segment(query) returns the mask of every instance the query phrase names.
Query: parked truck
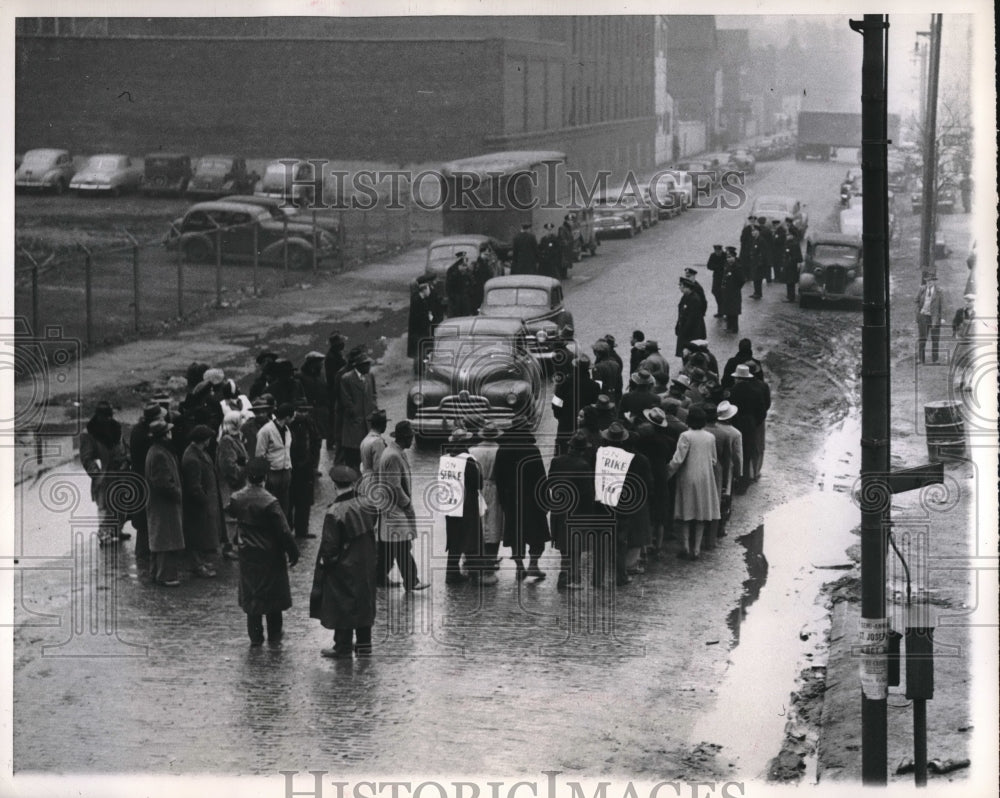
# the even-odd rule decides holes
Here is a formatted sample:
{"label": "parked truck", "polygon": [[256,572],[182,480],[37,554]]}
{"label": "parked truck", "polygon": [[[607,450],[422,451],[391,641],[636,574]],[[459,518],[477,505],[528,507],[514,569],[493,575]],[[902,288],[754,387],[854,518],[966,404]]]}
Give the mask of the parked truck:
{"label": "parked truck", "polygon": [[[800,111],[798,115],[796,159],[818,158],[824,161],[836,156],[836,148],[841,147],[859,148],[861,144],[861,113],[818,111]],[[897,115],[888,115],[888,138],[893,141],[898,137],[899,119]]]}

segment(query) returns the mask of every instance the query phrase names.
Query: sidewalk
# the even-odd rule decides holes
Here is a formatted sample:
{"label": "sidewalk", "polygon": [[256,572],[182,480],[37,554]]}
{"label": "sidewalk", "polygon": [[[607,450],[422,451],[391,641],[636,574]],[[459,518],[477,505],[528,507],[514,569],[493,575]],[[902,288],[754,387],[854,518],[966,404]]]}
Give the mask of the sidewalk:
{"label": "sidewalk", "polygon": [[137,417],[142,406],[153,393],[165,389],[180,399],[185,389],[184,374],[191,362],[200,361],[222,368],[245,389],[255,369],[255,357],[262,348],[270,348],[297,364],[309,350],[327,352],[327,337],[335,329],[347,334],[352,346],[363,342],[378,355],[381,338],[405,331],[409,284],[424,270],[426,248],[422,247],[311,283],[302,282],[277,294],[214,313],[190,326],[180,327],[161,337],[143,339],[103,350],[66,365],[58,375],[40,375],[15,383],[15,401],[22,414],[44,400],[43,435],[18,434],[15,458],[16,483],[74,458],[77,432],[85,425],[98,399],[107,399],[119,408],[118,417],[130,425]]}

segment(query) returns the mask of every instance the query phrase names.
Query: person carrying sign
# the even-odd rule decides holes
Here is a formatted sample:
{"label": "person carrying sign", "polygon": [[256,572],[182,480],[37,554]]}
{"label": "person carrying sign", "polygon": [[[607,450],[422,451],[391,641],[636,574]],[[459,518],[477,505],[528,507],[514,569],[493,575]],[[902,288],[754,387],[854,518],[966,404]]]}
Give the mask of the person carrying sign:
{"label": "person carrying sign", "polygon": [[[495,585],[498,580],[492,568],[483,567],[482,546],[482,516],[485,509],[481,498],[482,474],[478,462],[467,452],[473,435],[463,428],[457,428],[450,434],[445,454],[439,459],[438,474],[438,506],[445,516],[447,562],[446,567],[446,584],[464,583],[468,578],[480,577],[483,585]],[[461,573],[460,564],[462,555],[466,556],[468,576]]]}

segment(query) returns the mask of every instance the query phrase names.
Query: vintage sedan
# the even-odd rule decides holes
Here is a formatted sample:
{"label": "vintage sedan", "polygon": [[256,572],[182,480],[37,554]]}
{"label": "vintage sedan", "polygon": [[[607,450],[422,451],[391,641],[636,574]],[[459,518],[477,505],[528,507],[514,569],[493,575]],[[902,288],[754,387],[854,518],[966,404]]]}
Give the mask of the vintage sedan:
{"label": "vintage sedan", "polygon": [[[496,240],[486,235],[472,234],[447,236],[433,240],[428,246],[426,254],[425,274],[443,278],[447,270],[456,260],[459,254],[464,252],[469,262],[474,263],[481,255],[490,263],[495,277],[503,274],[503,266],[500,256],[504,249]],[[439,283],[444,282],[439,278]]]}
{"label": "vintage sedan", "polygon": [[[288,157],[273,160],[266,165],[264,173],[252,193],[257,196],[275,198],[302,206],[313,205],[318,200],[322,203],[322,197],[317,198],[316,193],[314,165],[305,159]],[[322,173],[317,178],[322,181]]]}
{"label": "vintage sedan", "polygon": [[555,357],[555,342],[562,328],[573,323],[572,313],[565,308],[562,286],[559,280],[543,275],[509,275],[488,280],[484,287],[484,300],[479,312],[484,317],[518,319],[524,323],[527,329],[527,340],[530,351],[540,361],[552,361]]}
{"label": "vintage sedan", "polygon": [[186,190],[192,174],[191,157],[187,154],[158,152],[147,155],[144,159],[144,175],[141,187],[143,193],[149,195],[168,195],[181,196]]}
{"label": "vintage sedan", "polygon": [[536,428],[542,416],[544,400],[544,377],[541,369],[528,350],[528,332],[523,322],[515,318],[480,317],[453,317],[438,325],[435,331],[431,351],[426,353],[424,374],[409,389],[406,402],[406,414],[419,438],[446,436],[458,425],[474,430],[488,420],[503,430]]}
{"label": "vintage sedan", "polygon": [[789,196],[775,195],[763,195],[757,197],[753,202],[750,213],[758,218],[765,217],[769,223],[774,220],[784,221],[787,217],[791,217],[801,236],[804,236],[808,227],[808,214],[803,203]]}
{"label": "vintage sedan", "polygon": [[275,220],[283,223],[286,218],[291,223],[307,225],[311,226],[314,218],[317,227],[328,232],[339,240],[340,228],[339,220],[334,212],[320,210],[316,211],[302,210],[275,198],[241,194],[227,196],[225,201],[236,203],[252,205],[266,209]]}
{"label": "vintage sedan", "polygon": [[142,180],[142,169],[130,156],[122,154],[102,154],[91,156],[84,168],[75,174],[69,185],[70,189],[81,195],[107,192],[115,196],[132,191],[138,190]]}
{"label": "vintage sedan", "polygon": [[318,260],[334,257],[337,253],[337,240],[326,231],[321,231],[317,237],[317,248],[313,246],[313,230],[311,224],[288,223],[275,220],[265,208],[221,200],[194,204],[182,218],[174,220],[164,242],[168,250],[180,251],[186,260],[196,262],[213,262],[219,252],[224,260],[253,261],[255,239],[259,260],[270,265],[284,265],[286,256],[289,269],[301,270],[312,267],[314,250]]}
{"label": "vintage sedan", "polygon": [[[956,192],[955,185],[948,177],[939,180],[939,186],[936,193],[935,200],[936,212],[949,214],[954,212],[956,201]],[[922,179],[915,179],[910,197],[911,208],[912,214],[921,214],[924,205]]]}
{"label": "vintage sedan", "polygon": [[638,224],[634,214],[626,212],[611,206],[599,205],[594,207],[594,227],[598,240],[613,236],[623,236],[631,238],[635,235]]}
{"label": "vintage sedan", "polygon": [[746,148],[740,148],[729,151],[728,155],[731,161],[737,168],[748,174],[755,174],[756,166],[756,158],[750,150]]}
{"label": "vintage sedan", "polygon": [[858,235],[839,233],[825,233],[815,238],[807,240],[805,256],[798,284],[800,307],[806,308],[815,301],[848,300],[859,303],[863,298],[862,242]]}
{"label": "vintage sedan", "polygon": [[188,197],[216,198],[234,194],[244,194],[252,192],[259,177],[255,172],[249,172],[244,158],[228,155],[209,155],[201,157],[194,168],[186,193]]}
{"label": "vintage sedan", "polygon": [[43,190],[61,194],[67,189],[75,173],[72,156],[69,151],[62,149],[33,149],[25,153],[15,173],[15,190]]}

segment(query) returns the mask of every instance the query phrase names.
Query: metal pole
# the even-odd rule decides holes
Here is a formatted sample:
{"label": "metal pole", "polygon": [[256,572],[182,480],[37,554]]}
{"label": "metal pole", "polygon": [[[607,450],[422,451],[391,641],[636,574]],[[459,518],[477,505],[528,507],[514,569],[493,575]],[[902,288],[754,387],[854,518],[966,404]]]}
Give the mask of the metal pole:
{"label": "metal pole", "polygon": [[319,241],[317,223],[316,210],[313,208],[312,215],[312,242],[313,246],[312,263],[314,275],[318,272],[318,249]]}
{"label": "metal pole", "polygon": [[252,268],[252,272],[253,294],[255,298],[258,294],[258,278],[259,256],[259,224],[253,223],[253,245]]}
{"label": "metal pole", "polygon": [[92,260],[90,251],[84,247],[85,257],[85,308],[86,342],[89,349],[93,344],[92,283]]}
{"label": "metal pole", "polygon": [[184,315],[183,294],[184,288],[183,257],[179,256],[177,262],[177,306],[178,318],[182,319]]}
{"label": "metal pole", "polygon": [[39,268],[37,262],[33,262],[31,269],[32,299],[32,318],[33,332],[36,336],[40,334],[39,297],[39,288],[38,284],[39,272]]}
{"label": "metal pole", "polygon": [[140,277],[140,266],[139,247],[138,243],[133,239],[132,255],[133,275],[134,307],[134,329],[137,334],[140,329],[140,292],[141,288]]}
{"label": "metal pole", "polygon": [[887,711],[888,669],[887,642],[888,623],[885,612],[885,576],[888,527],[886,523],[891,497],[888,486],[890,413],[889,366],[887,223],[885,50],[888,24],[884,15],[865,14],[863,23],[851,22],[852,28],[863,33],[862,94],[862,144],[864,301],[862,338],[861,423],[861,631],[863,648],[860,663],[861,699],[862,779],[867,786],[887,784]]}
{"label": "metal pole", "polygon": [[215,269],[216,295],[215,308],[221,308],[222,304],[222,229],[220,228],[216,233]]}
{"label": "metal pole", "polygon": [[288,282],[289,263],[288,254],[288,224],[287,215],[283,219],[283,267],[284,271],[283,280],[283,284],[287,286]]}
{"label": "metal pole", "polygon": [[930,59],[928,73],[926,105],[926,115],[924,121],[923,164],[923,205],[921,219],[921,235],[920,266],[923,274],[935,272],[934,258],[936,219],[936,191],[937,157],[936,136],[937,100],[939,77],[941,31],[941,14],[934,14],[931,19],[930,42]]}
{"label": "metal pole", "polygon": [[914,773],[915,787],[925,787],[927,783],[927,728],[926,699],[920,698],[913,698],[914,749]]}

